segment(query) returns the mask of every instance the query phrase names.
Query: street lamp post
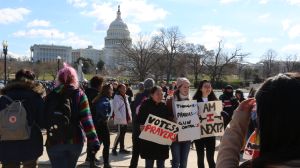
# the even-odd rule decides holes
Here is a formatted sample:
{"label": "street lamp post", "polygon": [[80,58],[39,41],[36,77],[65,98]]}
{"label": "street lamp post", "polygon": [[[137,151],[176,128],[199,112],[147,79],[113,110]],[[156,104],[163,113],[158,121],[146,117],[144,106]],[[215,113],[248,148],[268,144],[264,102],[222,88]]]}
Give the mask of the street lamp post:
{"label": "street lamp post", "polygon": [[98,67],[96,67],[96,76],[98,73]]}
{"label": "street lamp post", "polygon": [[59,56],[57,56],[57,72],[59,72],[60,67],[60,63],[61,57]]}
{"label": "street lamp post", "polygon": [[7,81],[7,74],[6,69],[7,71],[7,64],[6,66],[7,60],[7,53],[8,49],[6,48],[8,48],[8,44],[7,41],[3,41],[2,46],[3,44],[3,48],[4,60],[4,85],[6,85]]}

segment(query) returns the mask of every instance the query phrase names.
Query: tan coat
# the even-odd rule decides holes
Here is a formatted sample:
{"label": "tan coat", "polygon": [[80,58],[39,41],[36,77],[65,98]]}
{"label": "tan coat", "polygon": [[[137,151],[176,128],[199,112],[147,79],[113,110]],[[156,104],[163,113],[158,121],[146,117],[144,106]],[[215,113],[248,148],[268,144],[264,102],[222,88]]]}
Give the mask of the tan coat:
{"label": "tan coat", "polygon": [[[217,157],[216,168],[235,168],[239,167],[240,157],[240,150],[242,147],[245,137],[246,134],[248,130],[248,126],[250,121],[250,113],[243,112],[238,110],[236,110],[231,121],[227,127],[225,131],[223,138],[222,136],[222,141],[219,148],[219,152]],[[300,160],[293,160],[295,161],[291,161],[280,164],[274,165],[269,165],[265,167],[267,168],[299,168],[300,166]]]}

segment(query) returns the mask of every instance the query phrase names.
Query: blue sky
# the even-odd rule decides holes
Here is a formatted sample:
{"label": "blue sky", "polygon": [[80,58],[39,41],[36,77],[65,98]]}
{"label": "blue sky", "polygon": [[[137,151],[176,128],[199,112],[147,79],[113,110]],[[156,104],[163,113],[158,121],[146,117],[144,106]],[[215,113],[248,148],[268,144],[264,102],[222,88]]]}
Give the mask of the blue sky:
{"label": "blue sky", "polygon": [[204,45],[209,49],[215,49],[220,40],[224,40],[224,48],[229,52],[237,48],[242,48],[242,51],[252,53],[248,56],[247,61],[254,62],[259,61],[264,53],[269,49],[274,49],[278,54],[278,59],[284,60],[287,55],[293,54],[300,54],[300,0],[0,0],[0,40],[7,40],[9,44],[9,53],[19,57],[28,56],[30,46],[34,44],[54,44],[71,46],[74,48],[86,48],[89,44],[100,50],[103,47],[107,29],[109,25],[116,17],[117,5],[121,5],[122,18],[127,24],[131,33],[133,40],[137,37],[139,33],[146,34],[155,34],[160,27],[178,26],[180,30],[185,37],[185,41]]}

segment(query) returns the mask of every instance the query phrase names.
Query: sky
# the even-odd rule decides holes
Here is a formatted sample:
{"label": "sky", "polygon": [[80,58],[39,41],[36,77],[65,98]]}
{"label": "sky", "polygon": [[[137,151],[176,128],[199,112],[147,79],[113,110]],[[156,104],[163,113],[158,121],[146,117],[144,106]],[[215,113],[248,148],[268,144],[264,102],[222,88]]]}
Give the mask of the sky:
{"label": "sky", "polygon": [[31,55],[29,49],[33,44],[50,44],[70,46],[74,49],[81,48],[86,48],[90,45],[97,49],[102,49],[104,45],[104,39],[109,25],[116,17],[118,5],[122,6],[121,7],[122,18],[128,26],[128,27],[134,42],[137,38],[139,34],[154,35],[162,27],[166,28],[176,26],[184,36],[186,42],[204,45],[208,49],[216,49],[219,41],[223,41],[224,51],[229,53],[237,48],[241,49],[244,53],[251,53],[245,60],[254,63],[260,61],[268,49],[272,49],[276,51],[278,55],[278,59],[284,60],[287,55],[291,55],[300,54],[300,0],[0,0],[0,40],[7,40],[9,53],[16,57],[22,57]]}

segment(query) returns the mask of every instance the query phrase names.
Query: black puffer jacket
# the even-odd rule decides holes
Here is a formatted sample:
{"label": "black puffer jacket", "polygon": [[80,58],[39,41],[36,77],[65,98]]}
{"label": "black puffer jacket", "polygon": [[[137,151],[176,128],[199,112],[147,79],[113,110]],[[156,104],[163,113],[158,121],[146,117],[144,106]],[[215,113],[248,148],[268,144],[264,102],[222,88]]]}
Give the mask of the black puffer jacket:
{"label": "black puffer jacket", "polygon": [[[137,119],[140,125],[144,125],[147,119],[149,114],[151,114],[164,119],[170,120],[173,118],[173,114],[168,112],[167,106],[163,103],[156,104],[150,97],[149,99],[144,102],[141,106],[140,111],[137,117]],[[143,159],[160,160],[164,160],[169,158],[169,146],[167,145],[162,145],[148,141],[141,139],[140,140],[140,154]]]}
{"label": "black puffer jacket", "polygon": [[[31,133],[31,136],[29,140],[17,141],[0,141],[0,162],[16,162],[32,160],[36,159],[42,155],[43,151],[43,139],[42,134],[40,128],[45,128],[44,121],[44,116],[43,112],[44,104],[42,97],[45,93],[45,91],[42,85],[32,82],[26,81],[28,82],[22,81],[13,81],[6,86],[1,92],[2,95],[6,95],[15,100],[23,100],[23,104],[27,112],[27,118],[29,125],[33,125]],[[0,111],[5,108],[8,103],[8,100],[1,96],[0,101]]]}

